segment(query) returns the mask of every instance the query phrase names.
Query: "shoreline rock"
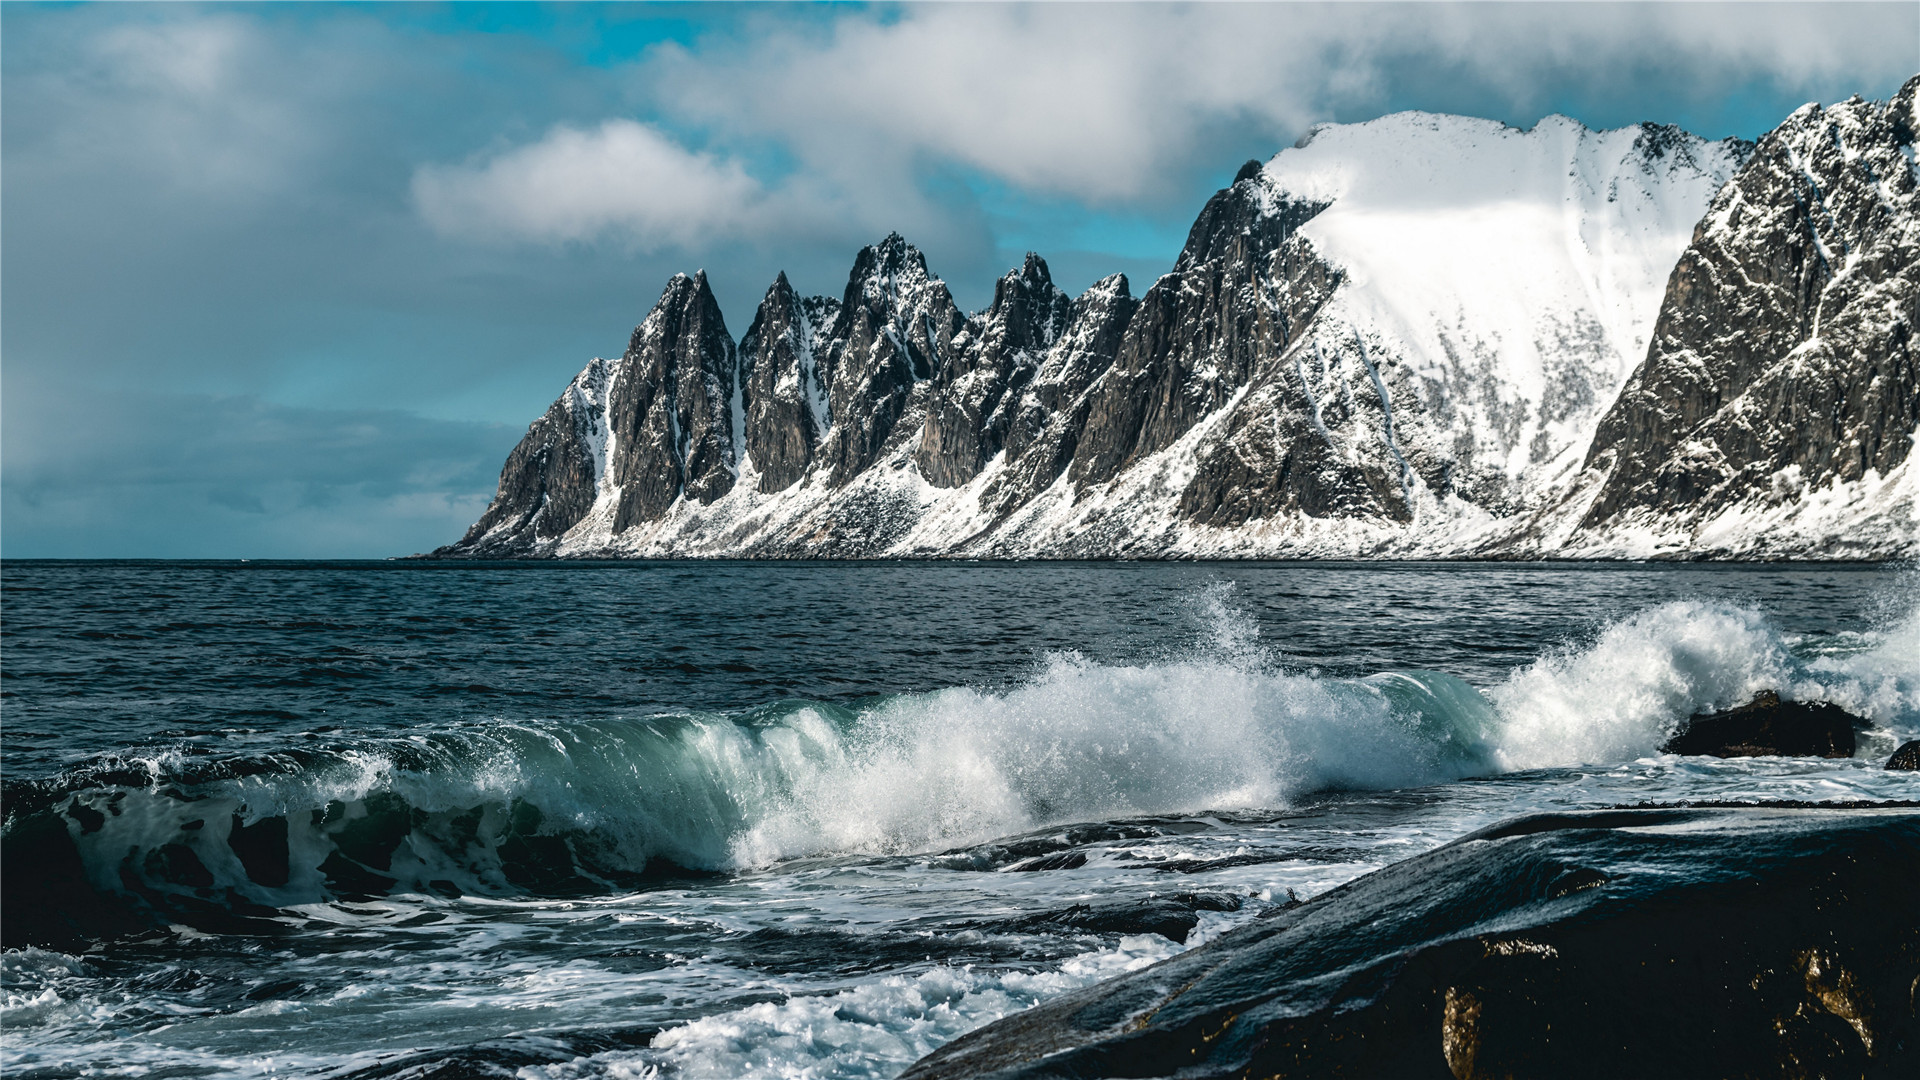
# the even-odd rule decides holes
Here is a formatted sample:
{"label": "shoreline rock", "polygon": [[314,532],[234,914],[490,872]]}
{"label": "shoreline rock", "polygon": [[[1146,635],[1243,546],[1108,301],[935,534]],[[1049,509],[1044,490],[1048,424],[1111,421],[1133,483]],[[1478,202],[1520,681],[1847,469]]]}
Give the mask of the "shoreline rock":
{"label": "shoreline rock", "polygon": [[1763,807],[1594,811],[1534,816],[1504,823],[1372,874],[1148,968],[1071,993],[962,1037],[914,1064],[901,1080],[1269,1076],[1513,1077],[1896,1076],[1920,1070],[1920,1030],[1909,988],[1920,978],[1920,926],[1912,917],[1911,881],[1920,879],[1920,810]]}
{"label": "shoreline rock", "polygon": [[1747,705],[1712,713],[1692,715],[1685,726],[1662,746],[1663,753],[1729,758],[1763,756],[1813,756],[1827,758],[1852,758],[1857,747],[1855,730],[1872,726],[1871,722],[1827,702],[1802,703],[1782,700],[1775,691],[1762,691]]}

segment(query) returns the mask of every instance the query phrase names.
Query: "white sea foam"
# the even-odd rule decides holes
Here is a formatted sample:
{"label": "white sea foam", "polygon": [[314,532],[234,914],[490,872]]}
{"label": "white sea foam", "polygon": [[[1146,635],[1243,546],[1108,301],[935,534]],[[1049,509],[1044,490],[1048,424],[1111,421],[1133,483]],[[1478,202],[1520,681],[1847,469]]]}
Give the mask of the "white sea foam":
{"label": "white sea foam", "polygon": [[583,1080],[590,1077],[637,1080],[668,1076],[690,1080],[753,1080],[801,1077],[892,1077],[919,1058],[968,1031],[1068,991],[1145,966],[1200,943],[1206,935],[1195,935],[1185,947],[1154,935],[1123,937],[1115,947],[1083,953],[1055,967],[1036,972],[940,966],[920,973],[889,975],[836,993],[792,997],[697,1020],[664,1031],[647,1050],[614,1052],[522,1072],[532,1080]]}
{"label": "white sea foam", "polygon": [[[1203,628],[1189,652],[1145,664],[1101,664],[1071,653],[1049,656],[1022,683],[1000,691],[965,687],[887,697],[853,710],[818,703],[786,703],[748,712],[541,724],[496,724],[359,744],[299,769],[198,784],[194,801],[175,799],[166,783],[129,791],[77,791],[74,802],[97,806],[92,832],[70,825],[97,889],[121,888],[127,852],[186,845],[218,883],[275,907],[310,901],[326,893],[324,863],[336,848],[367,864],[349,845],[383,828],[403,832],[370,865],[401,882],[451,881],[466,892],[512,893],[531,879],[511,865],[530,834],[566,840],[552,872],[617,879],[662,857],[693,868],[743,868],[822,853],[901,854],[965,845],[1057,823],[1208,810],[1283,807],[1314,790],[1403,788],[1522,769],[1620,763],[1650,756],[1690,713],[1741,703],[1760,690],[1837,703],[1878,725],[1862,751],[1879,756],[1920,728],[1920,612],[1889,617],[1883,629],[1802,641],[1757,610],[1722,602],[1678,601],[1647,609],[1609,625],[1589,642],[1554,649],[1484,691],[1440,672],[1403,671],[1350,680],[1293,671],[1260,644],[1255,626],[1220,588],[1195,599]],[[229,838],[234,827],[275,816],[286,819],[291,868],[284,886],[253,882]],[[163,777],[181,763],[155,759],[150,767]]]}
{"label": "white sea foam", "polygon": [[1591,644],[1553,651],[1486,692],[1502,716],[1499,760],[1508,769],[1617,762],[1653,753],[1689,714],[1744,703],[1759,691],[1773,689],[1792,700],[1828,700],[1875,722],[1889,739],[1911,731],[1920,721],[1920,611],[1910,612],[1880,633],[1851,635],[1852,652],[1797,654],[1796,642],[1756,609],[1723,603],[1681,600],[1651,608],[1608,626]]}

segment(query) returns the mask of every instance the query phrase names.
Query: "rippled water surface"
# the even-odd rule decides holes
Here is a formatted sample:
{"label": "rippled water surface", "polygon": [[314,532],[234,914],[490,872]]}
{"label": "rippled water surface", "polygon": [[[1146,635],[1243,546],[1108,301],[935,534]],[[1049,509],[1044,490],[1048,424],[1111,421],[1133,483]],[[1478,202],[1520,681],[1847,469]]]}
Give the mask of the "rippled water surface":
{"label": "rippled water surface", "polygon": [[[0,574],[6,834],[3,1068],[9,1076],[887,1076],[967,1029],[1077,985],[1173,954],[1295,896],[1306,897],[1503,817],[1542,808],[1681,800],[1916,798],[1920,781],[1877,764],[1920,728],[1920,622],[1912,573],[1871,567],[832,564],[9,563]],[[1657,747],[1684,716],[1768,690],[1835,701],[1875,721],[1855,761],[1676,759]]]}

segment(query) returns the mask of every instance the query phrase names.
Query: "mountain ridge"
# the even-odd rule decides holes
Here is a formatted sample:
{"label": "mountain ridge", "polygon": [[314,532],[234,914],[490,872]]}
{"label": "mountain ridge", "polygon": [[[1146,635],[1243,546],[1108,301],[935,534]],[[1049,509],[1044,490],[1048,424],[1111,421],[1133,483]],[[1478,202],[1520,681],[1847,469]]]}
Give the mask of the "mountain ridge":
{"label": "mountain ridge", "polygon": [[[1892,296],[1910,304],[1913,167],[1887,181],[1900,136],[1911,163],[1913,81],[1873,120],[1834,121],[1831,152],[1809,144],[1804,109],[1759,143],[1705,140],[1659,124],[1600,131],[1554,116],[1527,130],[1469,118],[1403,112],[1358,125],[1323,125],[1267,162],[1250,162],[1201,211],[1173,268],[1136,298],[1121,274],[1068,298],[1035,253],[1000,278],[988,308],[968,316],[917,250],[896,233],[858,253],[841,299],[799,297],[780,274],[736,350],[701,275],[675,277],[619,361],[593,360],[509,457],[495,501],[464,537],[435,556],[1184,558],[1195,557],[1684,557],[1711,545],[1672,537],[1688,508],[1649,506],[1627,528],[1607,516],[1618,455],[1600,460],[1594,435],[1622,409],[1622,389],[1664,366],[1676,286],[1724,193],[1745,182],[1768,206],[1792,195],[1754,172],[1812,156],[1842,206],[1866,183],[1885,212],[1857,228],[1894,237],[1859,277],[1895,280]],[[1879,559],[1915,554],[1911,469],[1864,497],[1879,531],[1847,551]],[[1750,537],[1711,550],[1766,558],[1815,554]],[[1886,378],[1876,402],[1913,383],[1904,343]],[[1911,422],[1898,402],[1873,413],[1878,424]],[[1864,151],[1872,183],[1846,179]],[[1906,455],[1882,453],[1873,462],[1899,471]]]}

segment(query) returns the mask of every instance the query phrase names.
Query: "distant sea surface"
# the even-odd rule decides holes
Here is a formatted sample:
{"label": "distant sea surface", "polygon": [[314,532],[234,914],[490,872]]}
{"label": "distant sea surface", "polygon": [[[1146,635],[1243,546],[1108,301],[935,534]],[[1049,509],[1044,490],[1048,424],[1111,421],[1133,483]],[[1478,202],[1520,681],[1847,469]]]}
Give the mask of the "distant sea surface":
{"label": "distant sea surface", "polygon": [[[1894,567],[1521,564],[10,562],[0,569],[0,781],[5,800],[0,1065],[8,1077],[887,1077],[958,1034],[1035,1002],[1189,948],[1265,911],[1519,813],[1654,801],[1920,799],[1920,778],[1878,766],[1920,727],[1920,578]],[[1689,713],[1745,702],[1760,689],[1833,701],[1873,721],[1854,760],[1680,758],[1658,748]]]}

